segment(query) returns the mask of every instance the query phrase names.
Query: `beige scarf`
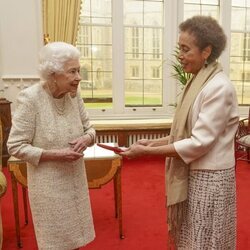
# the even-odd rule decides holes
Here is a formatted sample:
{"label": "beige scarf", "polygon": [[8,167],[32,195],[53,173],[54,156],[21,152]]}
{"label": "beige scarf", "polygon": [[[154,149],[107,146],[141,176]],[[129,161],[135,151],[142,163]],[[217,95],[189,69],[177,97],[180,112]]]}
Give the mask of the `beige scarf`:
{"label": "beige scarf", "polygon": [[[185,215],[184,213],[185,209],[184,208],[187,198],[188,186],[189,166],[180,159],[174,158],[167,158],[166,165],[166,180],[167,198],[168,226],[170,245],[175,247],[178,242],[181,225],[183,219]],[[170,133],[169,144],[191,136],[191,119],[192,115],[191,112],[194,101],[201,90],[212,77],[222,70],[222,68],[219,63],[214,62],[205,67],[203,67],[196,76],[189,80],[184,89],[177,106]]]}

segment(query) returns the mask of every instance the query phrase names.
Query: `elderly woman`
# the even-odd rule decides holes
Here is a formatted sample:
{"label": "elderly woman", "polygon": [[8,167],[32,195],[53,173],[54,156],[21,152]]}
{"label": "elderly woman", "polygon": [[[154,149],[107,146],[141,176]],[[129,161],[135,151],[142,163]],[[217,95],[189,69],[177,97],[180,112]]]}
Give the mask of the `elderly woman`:
{"label": "elderly woman", "polygon": [[95,236],[88,190],[88,186],[83,158],[83,151],[94,143],[95,137],[95,131],[90,124],[89,119],[82,100],[77,90],[81,78],[80,74],[79,51],[72,45],[61,42],[54,42],[48,44],[41,49],[39,66],[41,78],[41,82],[21,91],[18,98],[18,104],[12,122],[12,126],[8,141],[8,148],[10,154],[27,162],[28,188],[29,198],[36,236],[39,249],[64,250],[77,249],[93,240]]}
{"label": "elderly woman", "polygon": [[141,140],[120,155],[128,157],[134,157],[142,155],[166,155],[167,159],[166,177],[167,195],[168,225],[170,241],[177,249],[195,250],[200,249],[236,249],[236,204],[235,179],[234,136],[238,126],[238,107],[235,89],[216,60],[224,49],[226,44],[226,37],[221,27],[213,18],[204,16],[195,16],[180,24],[179,46],[180,50],[179,59],[185,72],[192,73],[193,77],[187,84],[179,101],[169,137],[153,140]]}

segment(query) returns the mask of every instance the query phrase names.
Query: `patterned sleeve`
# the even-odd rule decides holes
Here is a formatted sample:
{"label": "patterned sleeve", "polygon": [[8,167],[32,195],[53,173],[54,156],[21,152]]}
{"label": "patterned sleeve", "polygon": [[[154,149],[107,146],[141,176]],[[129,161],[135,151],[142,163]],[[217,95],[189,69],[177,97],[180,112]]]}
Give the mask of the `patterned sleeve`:
{"label": "patterned sleeve", "polygon": [[17,107],[14,114],[12,121],[12,125],[7,144],[9,153],[14,156],[20,159],[28,162],[33,165],[38,165],[42,153],[42,149],[37,147],[32,146],[32,143],[35,132],[35,117],[36,113],[35,109],[36,105],[33,102],[29,92],[26,90],[20,91],[17,101]]}
{"label": "patterned sleeve", "polygon": [[91,144],[92,146],[95,142],[96,133],[95,130],[91,124],[89,120],[89,115],[87,111],[86,110],[83,100],[78,93],[77,96],[79,108],[80,115],[84,130],[84,134],[88,134],[92,138],[92,142]]}

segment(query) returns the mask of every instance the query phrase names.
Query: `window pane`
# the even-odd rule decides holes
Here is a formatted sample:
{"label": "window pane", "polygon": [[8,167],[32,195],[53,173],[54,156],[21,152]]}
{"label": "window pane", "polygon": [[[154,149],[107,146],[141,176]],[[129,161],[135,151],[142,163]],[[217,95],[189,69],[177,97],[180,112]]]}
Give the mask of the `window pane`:
{"label": "window pane", "polygon": [[82,80],[80,83],[82,96],[85,100],[86,106],[95,108],[100,107],[112,107],[112,39],[111,16],[111,0],[87,0],[82,2],[79,30],[78,32],[76,45],[81,52],[81,61],[80,59],[81,67]]}
{"label": "window pane", "polygon": [[88,79],[85,79],[80,82],[82,93],[84,97],[91,97],[95,98],[100,97],[105,98],[104,93],[109,93],[107,97],[111,97],[110,93],[111,81],[110,82],[111,77],[111,73],[109,72],[100,71],[98,68],[98,71],[92,71],[94,72],[89,71],[87,72],[88,76]]}
{"label": "window pane", "polygon": [[230,73],[230,77],[234,82],[237,92],[238,100],[239,104],[250,104],[250,91],[249,87],[250,67],[250,16],[249,18],[250,10],[250,0],[232,0],[232,6],[231,29],[231,36]]}
{"label": "window pane", "polygon": [[104,44],[111,45],[112,43],[112,31],[111,27],[93,26],[92,27],[92,44]]}
{"label": "window pane", "polygon": [[124,24],[127,25],[135,25],[133,24],[142,25],[143,23],[143,1],[136,1],[130,0],[132,1],[126,0],[128,1],[124,1]]}
{"label": "window pane", "polygon": [[200,4],[200,0],[185,0],[184,3],[195,4]]}
{"label": "window pane", "polygon": [[[243,80],[243,72],[244,68],[243,65],[242,60],[237,61],[239,62],[231,62],[230,65],[230,79],[234,81]],[[242,59],[240,58],[238,57],[238,59]]]}
{"label": "window pane", "polygon": [[110,24],[112,20],[111,21],[111,17],[109,18],[95,17],[94,16],[91,20],[93,24]]}
{"label": "window pane", "polygon": [[249,84],[250,80],[250,69],[248,66],[248,72],[245,72],[244,78],[247,83]]}
{"label": "window pane", "polygon": [[[242,33],[233,33],[232,31],[231,36],[231,49],[230,54],[232,58],[236,57],[243,57],[243,53],[244,49],[243,51],[244,43],[244,34]],[[230,59],[232,60],[234,59]]]}
{"label": "window pane", "polygon": [[232,6],[242,7],[246,7],[245,6],[246,1],[244,0],[232,0]]}
{"label": "window pane", "polygon": [[241,63],[242,63],[243,59],[243,57],[239,56],[231,56],[230,58],[230,62],[231,64],[236,63],[234,64]]}
{"label": "window pane", "polygon": [[244,30],[245,28],[245,20],[246,10],[243,8],[236,8],[232,7],[232,11],[231,24],[231,29],[234,30]]}
{"label": "window pane", "polygon": [[[249,63],[250,59],[250,33],[246,33],[244,36],[244,47],[243,51],[244,55],[244,58],[243,58],[246,63],[246,66],[248,66],[247,64]],[[246,67],[246,69],[249,69],[249,67]]]}
{"label": "window pane", "polygon": [[145,2],[144,9],[144,23],[145,25],[162,26],[163,24],[163,14],[162,16],[163,10],[163,2],[157,2],[159,3],[153,2]]}
{"label": "window pane", "polygon": [[162,104],[162,81],[160,80],[146,80],[145,83],[144,90],[145,88],[144,99],[144,105],[150,105],[161,106]]}
{"label": "window pane", "polygon": [[243,102],[243,83],[240,81],[232,81],[235,87],[238,101],[239,104],[242,104]]}
{"label": "window pane", "polygon": [[214,17],[215,19],[219,19],[219,5],[218,1],[207,1],[203,0],[205,1],[183,1],[185,2],[184,7],[184,19],[186,19],[195,15],[199,15],[197,14],[204,15],[208,15]]}
{"label": "window pane", "polygon": [[247,8],[246,21],[246,31],[248,31],[249,33],[250,29],[250,8]]}
{"label": "window pane", "polygon": [[[134,105],[145,106],[149,106],[162,105],[162,78],[163,50],[163,1],[148,1],[144,0],[138,1],[134,1],[124,0],[125,10],[128,12],[124,14],[124,21],[126,25],[125,30],[125,105],[128,106]],[[155,85],[155,90],[153,94],[152,90]],[[154,95],[151,98],[150,95]]]}
{"label": "window pane", "polygon": [[84,0],[82,6],[81,10],[82,12],[81,16],[88,16],[92,17],[91,20],[92,24],[111,24],[111,1],[95,0],[88,0],[86,1]]}
{"label": "window pane", "polygon": [[[145,79],[149,79],[156,78],[156,76],[155,74],[153,78],[152,72],[154,71],[156,75],[157,74],[159,79],[162,79],[162,60],[153,59],[152,56],[153,55],[145,55],[144,64],[144,77]],[[157,72],[157,68],[159,72],[158,74]],[[153,69],[155,70],[152,70]]]}
{"label": "window pane", "polygon": [[132,53],[134,58],[139,58],[139,53],[140,55],[143,51],[143,28],[133,27],[127,27],[129,28],[125,28],[125,53]]}
{"label": "window pane", "polygon": [[218,6],[213,6],[205,5],[201,7],[201,14],[204,15],[212,16],[214,18],[218,20],[219,18],[219,10]]}
{"label": "window pane", "polygon": [[126,80],[126,89],[125,93],[126,99],[125,97],[126,106],[161,106],[162,104],[162,81],[160,80],[140,81],[142,80]]}
{"label": "window pane", "polygon": [[[125,64],[125,79],[129,79],[133,78],[142,79],[143,77],[143,60],[133,59],[126,59]],[[128,58],[131,58],[131,54],[129,54],[125,56]]]}
{"label": "window pane", "polygon": [[219,5],[219,0],[184,0],[184,3],[195,4],[199,4],[214,5]]}
{"label": "window pane", "polygon": [[219,3],[219,0],[201,0],[201,4],[212,5],[217,5],[218,7]]}
{"label": "window pane", "polygon": [[237,81],[233,81],[234,85],[236,89],[237,96],[239,104],[245,105],[249,105],[250,101],[250,94],[249,96],[250,90],[250,82],[248,81],[249,82]]}
{"label": "window pane", "polygon": [[112,66],[112,48],[111,46],[101,45],[92,45],[91,48],[91,60],[87,60],[87,58],[85,58],[85,61],[89,61],[90,63],[94,63],[98,62],[99,64],[106,65],[106,62],[111,63],[108,65]]}
{"label": "window pane", "polygon": [[201,6],[199,5],[193,5],[185,4],[184,7],[185,11],[184,12],[184,20],[193,16],[201,13]]}
{"label": "window pane", "polygon": [[[81,96],[83,97],[87,107],[89,108],[93,108],[102,107],[102,105],[105,105],[105,107],[110,108],[112,107],[112,103],[110,103],[110,100],[112,100],[112,81],[111,83],[112,76],[110,72],[106,72],[98,70],[99,71],[88,72],[89,78],[88,80],[82,80],[80,84],[81,88]],[[93,103],[90,106],[89,103]],[[109,105],[106,104],[109,103]],[[92,100],[94,99],[95,101]]]}
{"label": "window pane", "polygon": [[154,54],[154,56],[159,58],[162,53],[162,34],[163,30],[162,29],[152,28],[145,28],[144,31],[144,53],[149,54],[147,53]]}
{"label": "window pane", "polygon": [[137,80],[133,79],[135,80],[125,80],[125,100],[126,106],[131,106],[140,105],[140,106],[144,104],[143,101],[143,81],[141,80]]}
{"label": "window pane", "polygon": [[249,81],[244,83],[243,92],[242,104],[245,105],[249,105],[250,103],[250,83]]}

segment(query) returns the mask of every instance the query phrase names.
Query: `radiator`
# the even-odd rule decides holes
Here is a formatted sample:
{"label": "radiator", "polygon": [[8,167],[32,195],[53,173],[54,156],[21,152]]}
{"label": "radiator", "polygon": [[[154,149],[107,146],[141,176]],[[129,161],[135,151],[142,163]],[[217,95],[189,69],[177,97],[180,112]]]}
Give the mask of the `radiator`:
{"label": "radiator", "polygon": [[129,146],[136,142],[137,141],[141,139],[156,139],[167,136],[167,134],[165,133],[149,133],[151,134],[145,133],[141,133],[139,134],[132,134],[128,136],[128,144]]}
{"label": "radiator", "polygon": [[118,135],[114,135],[108,134],[106,135],[97,135],[96,138],[96,143],[118,143]]}

